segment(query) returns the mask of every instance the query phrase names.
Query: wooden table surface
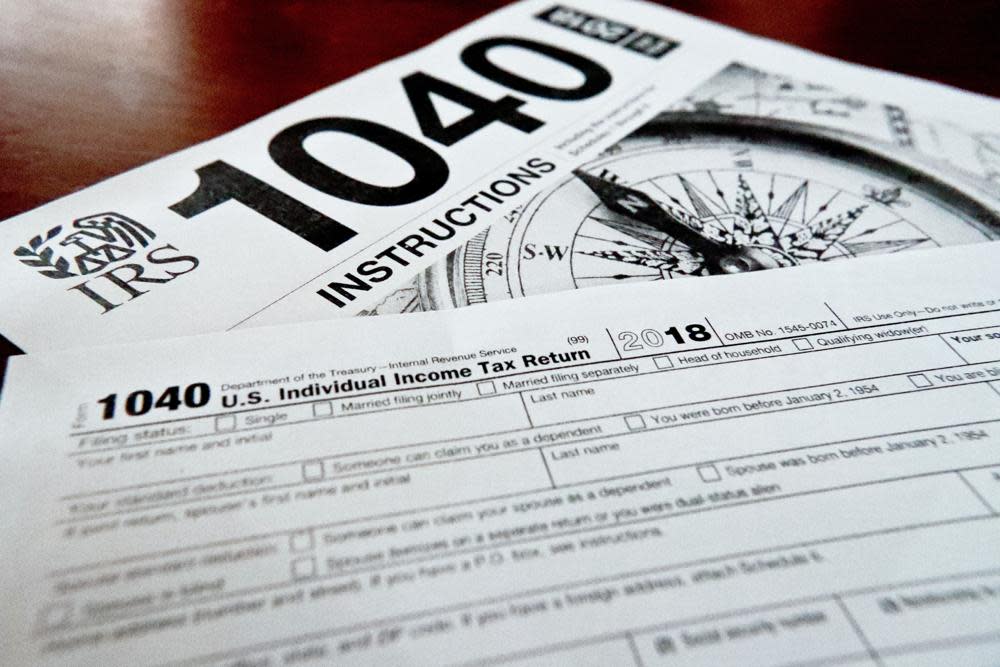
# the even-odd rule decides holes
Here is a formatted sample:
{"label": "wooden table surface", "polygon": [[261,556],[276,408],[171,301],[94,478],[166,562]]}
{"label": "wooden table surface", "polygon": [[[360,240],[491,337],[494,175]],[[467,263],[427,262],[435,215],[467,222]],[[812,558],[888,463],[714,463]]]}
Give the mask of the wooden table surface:
{"label": "wooden table surface", "polygon": [[[244,0],[6,0],[0,32],[0,220],[20,213],[143,163],[227,131],[309,93],[426,44],[506,3],[498,0],[314,0]],[[948,3],[929,0],[678,0],[662,4],[740,28],[852,61],[933,79],[985,94],[1000,96],[1000,41],[994,35],[1000,23],[1000,0],[965,0]],[[0,373],[13,346],[0,342]]]}

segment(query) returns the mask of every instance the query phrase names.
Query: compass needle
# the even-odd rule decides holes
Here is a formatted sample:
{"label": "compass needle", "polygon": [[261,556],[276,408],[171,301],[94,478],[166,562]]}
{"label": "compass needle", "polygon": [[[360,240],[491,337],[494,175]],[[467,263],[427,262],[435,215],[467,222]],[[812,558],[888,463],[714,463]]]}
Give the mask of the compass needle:
{"label": "compass needle", "polygon": [[792,217],[794,211],[803,197],[808,186],[808,181],[803,181],[785,200],[771,215],[779,219],[787,221]]}
{"label": "compass needle", "polygon": [[652,227],[633,221],[625,221],[594,215],[587,217],[604,226],[614,230],[638,242],[645,247],[660,247],[663,243],[665,236],[662,232]]}
{"label": "compass needle", "polygon": [[[581,170],[577,170],[573,173],[594,193],[607,208],[626,219],[650,226],[661,231],[704,257],[706,269],[711,273],[737,273],[770,268],[775,265],[771,258],[748,247],[723,243],[705,234],[703,230],[699,230],[685,223],[677,216],[662,207],[646,193],[640,190],[612,183]],[[750,215],[758,215],[763,219],[763,213],[758,204],[756,208]]]}

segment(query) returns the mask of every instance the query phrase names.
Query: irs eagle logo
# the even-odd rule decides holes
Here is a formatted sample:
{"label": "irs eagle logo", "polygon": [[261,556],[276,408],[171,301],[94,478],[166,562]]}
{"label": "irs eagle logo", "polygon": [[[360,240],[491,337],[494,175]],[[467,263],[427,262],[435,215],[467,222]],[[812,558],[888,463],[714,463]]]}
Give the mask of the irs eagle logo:
{"label": "irs eagle logo", "polygon": [[156,236],[154,232],[143,225],[122,215],[108,212],[72,221],[73,232],[56,242],[61,247],[74,247],[79,251],[70,259],[62,255],[57,255],[54,248],[48,244],[62,232],[62,226],[52,227],[44,236],[38,235],[29,240],[26,246],[17,247],[13,253],[25,265],[39,269],[40,274],[50,278],[61,279],[87,275],[99,272],[112,264],[132,257],[138,247],[147,247]]}
{"label": "irs eagle logo", "polygon": [[105,212],[73,220],[68,228],[58,225],[34,237],[13,251],[14,256],[23,264],[36,270],[41,276],[58,280],[78,278],[84,281],[67,288],[85,296],[101,307],[103,314],[148,292],[136,285],[155,285],[168,283],[177,277],[194,270],[200,261],[191,255],[179,255],[175,246],[168,244],[150,248],[157,234],[142,223],[116,212]]}

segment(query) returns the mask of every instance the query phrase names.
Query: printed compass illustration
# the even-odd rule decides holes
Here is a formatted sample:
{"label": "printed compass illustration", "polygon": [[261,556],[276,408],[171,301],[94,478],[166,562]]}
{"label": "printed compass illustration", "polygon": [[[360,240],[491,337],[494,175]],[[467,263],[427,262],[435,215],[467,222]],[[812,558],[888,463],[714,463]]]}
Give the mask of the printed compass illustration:
{"label": "printed compass illustration", "polygon": [[768,118],[669,111],[657,117],[503,221],[498,222],[420,277],[408,309],[437,309],[595,285],[736,273],[1000,238],[997,204],[970,176],[901,148],[809,124]]}
{"label": "printed compass illustration", "polygon": [[[634,240],[606,239],[615,249],[581,250],[581,254],[660,270],[662,277],[735,273],[792,265],[801,261],[829,259],[839,255],[889,251],[911,247],[930,241],[927,237],[886,240],[872,242],[860,240],[877,230],[868,229],[849,239],[843,239],[847,231],[869,206],[837,191],[806,221],[810,181],[804,179],[779,206],[772,208],[777,175],[772,174],[767,193],[767,211],[760,203],[745,174],[737,172],[735,190],[727,196],[719,184],[720,176],[706,170],[706,175],[714,187],[714,198],[702,192],[691,180],[692,175],[678,174],[674,176],[685,192],[692,209],[661,186],[656,185],[668,203],[664,203],[636,188],[630,188],[578,171],[576,175],[596,194],[606,208],[618,215],[618,219],[590,217]],[[838,197],[842,200],[842,206],[831,208]],[[801,210],[801,220],[793,219]]]}

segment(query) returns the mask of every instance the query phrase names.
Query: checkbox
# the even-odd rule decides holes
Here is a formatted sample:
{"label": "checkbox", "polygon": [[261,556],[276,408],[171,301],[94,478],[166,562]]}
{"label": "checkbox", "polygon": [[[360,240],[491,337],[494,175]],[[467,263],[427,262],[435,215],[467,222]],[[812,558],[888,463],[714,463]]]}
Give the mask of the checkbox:
{"label": "checkbox", "polygon": [[65,602],[61,602],[46,606],[41,611],[39,616],[41,624],[45,629],[50,629],[61,628],[69,625],[72,614],[72,604]]}
{"label": "checkbox", "polygon": [[217,416],[215,420],[215,428],[216,432],[222,432],[235,430],[236,426],[236,419],[235,415],[226,415],[222,416]]}
{"label": "checkbox", "polygon": [[715,464],[699,465],[697,469],[699,475],[704,482],[715,482],[721,480],[721,476]]}
{"label": "checkbox", "polygon": [[312,405],[313,414],[314,418],[324,418],[333,416],[333,412],[332,403],[325,401],[323,402],[317,402]]}
{"label": "checkbox", "polygon": [[646,424],[644,418],[640,415],[629,415],[624,418],[627,428],[632,431],[641,430],[646,429]]}
{"label": "checkbox", "polygon": [[303,479],[306,481],[315,481],[322,480],[325,475],[324,467],[322,461],[311,461],[303,463],[302,468]]}
{"label": "checkbox", "polygon": [[907,376],[910,381],[915,387],[920,388],[925,388],[933,386],[933,384],[926,375],[921,373],[922,374],[912,374]]}
{"label": "checkbox", "polygon": [[800,351],[805,351],[814,349],[812,343],[808,339],[802,338],[797,338],[792,341],[797,349]]}
{"label": "checkbox", "polygon": [[496,389],[494,381],[483,381],[477,383],[477,387],[479,395],[491,395],[496,394]]}
{"label": "checkbox", "polygon": [[293,579],[304,579],[316,576],[316,559],[313,557],[301,557],[294,559],[291,563],[291,574]]}
{"label": "checkbox", "polygon": [[303,530],[293,533],[290,537],[290,551],[297,552],[312,550],[314,546],[313,530]]}
{"label": "checkbox", "polygon": [[669,356],[660,356],[653,359],[655,366],[659,369],[668,369],[673,368],[673,363]]}

